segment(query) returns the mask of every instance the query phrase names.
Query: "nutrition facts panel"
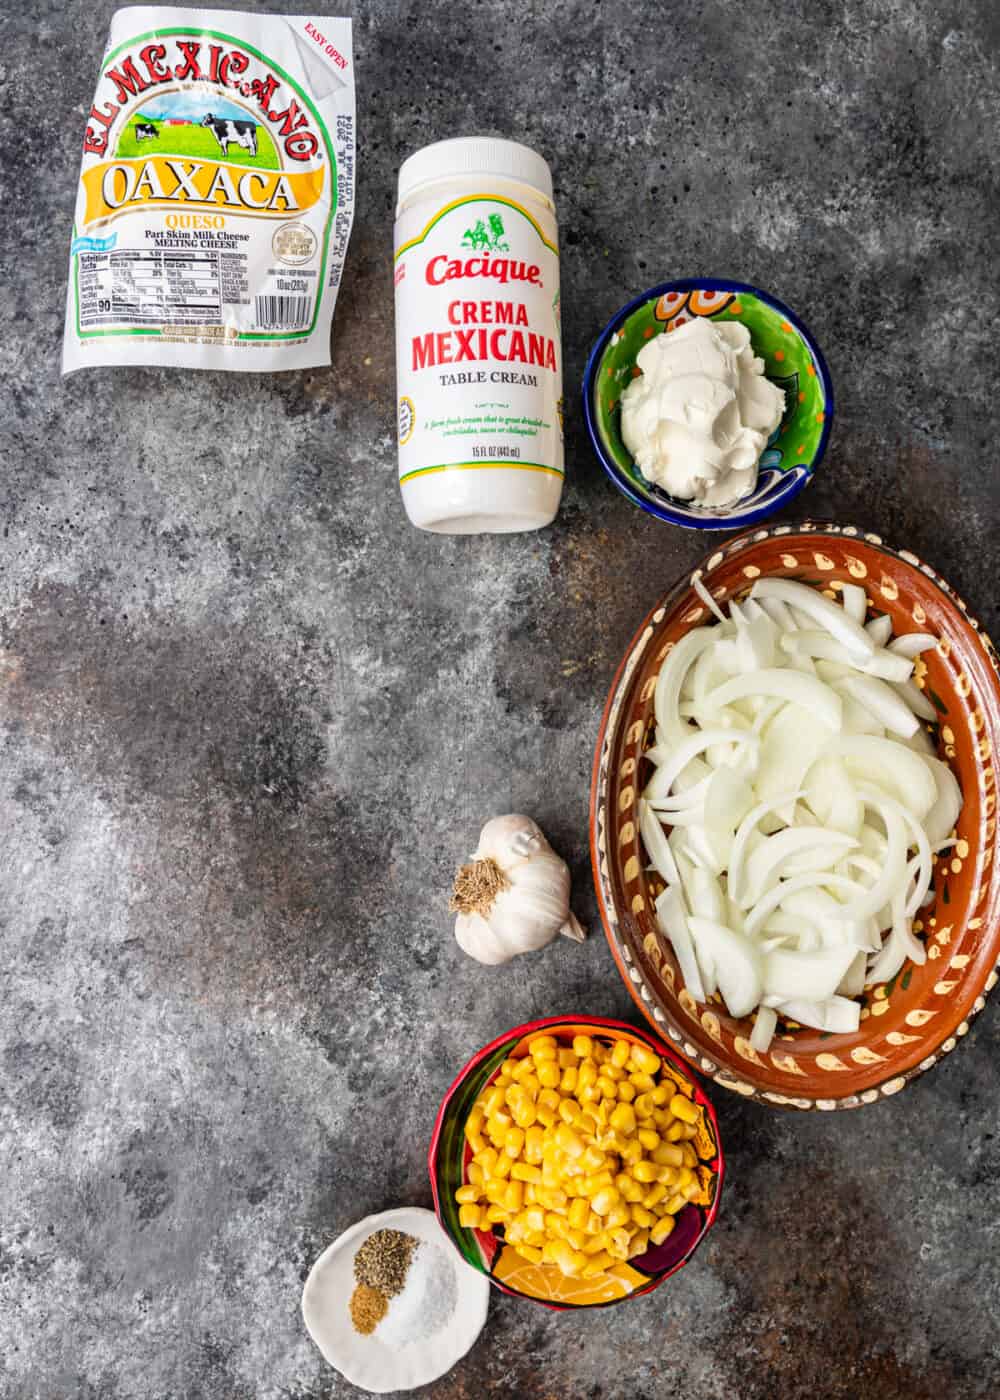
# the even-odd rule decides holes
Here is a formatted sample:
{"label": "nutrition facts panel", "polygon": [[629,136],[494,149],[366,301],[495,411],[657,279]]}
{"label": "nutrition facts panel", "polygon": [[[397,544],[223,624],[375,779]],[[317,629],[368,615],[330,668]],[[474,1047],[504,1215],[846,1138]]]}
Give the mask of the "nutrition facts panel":
{"label": "nutrition facts panel", "polygon": [[153,249],[81,253],[78,260],[80,321],[84,327],[126,323],[137,325],[221,325],[223,303],[231,299],[231,282],[239,286],[239,273],[232,279],[228,255],[209,249]]}

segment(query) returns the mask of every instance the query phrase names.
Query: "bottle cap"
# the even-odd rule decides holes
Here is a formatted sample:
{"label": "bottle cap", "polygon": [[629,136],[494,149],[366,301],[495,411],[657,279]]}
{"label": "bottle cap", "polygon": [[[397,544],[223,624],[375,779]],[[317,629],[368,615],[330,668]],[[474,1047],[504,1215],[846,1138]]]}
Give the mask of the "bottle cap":
{"label": "bottle cap", "polygon": [[517,142],[491,137],[470,137],[444,140],[420,149],[408,158],[400,168],[398,186],[398,201],[400,205],[420,187],[438,180],[459,176],[468,178],[496,176],[525,183],[538,191],[551,202],[553,198],[552,178],[548,163],[537,152]]}

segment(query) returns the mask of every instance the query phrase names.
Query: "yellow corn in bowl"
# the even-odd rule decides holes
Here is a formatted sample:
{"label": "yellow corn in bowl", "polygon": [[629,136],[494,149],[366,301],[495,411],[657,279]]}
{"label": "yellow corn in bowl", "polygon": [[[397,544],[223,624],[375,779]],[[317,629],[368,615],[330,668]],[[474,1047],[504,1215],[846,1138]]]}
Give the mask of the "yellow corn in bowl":
{"label": "yellow corn in bowl", "polygon": [[428,1159],[437,1218],[464,1258],[503,1291],[560,1309],[609,1305],[651,1291],[688,1261],[716,1217],[725,1168],[713,1106],[678,1056],[650,1033],[611,1019],[565,1017],[535,1022],[513,1029],[474,1055],[451,1086],[438,1114]]}

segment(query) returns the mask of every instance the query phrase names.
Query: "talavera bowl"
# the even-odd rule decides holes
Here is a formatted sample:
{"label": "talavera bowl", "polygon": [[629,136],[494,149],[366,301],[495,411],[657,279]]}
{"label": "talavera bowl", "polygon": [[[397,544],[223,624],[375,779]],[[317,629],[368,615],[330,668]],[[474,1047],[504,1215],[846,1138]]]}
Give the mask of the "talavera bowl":
{"label": "talavera bowl", "polygon": [[[829,1109],[856,1107],[896,1093],[956,1046],[997,980],[1000,951],[1000,873],[996,860],[996,755],[1000,746],[1000,686],[997,652],[964,603],[930,567],[906,551],[894,551],[874,535],[829,523],[759,529],[732,539],[681,581],[645,620],[631,643],[611,688],[596,749],[591,804],[592,859],[602,918],[613,955],[634,1000],[655,1028],[668,1036],[702,1072],[741,1095],[782,1107]],[[760,575],[800,579],[834,592],[842,581],[864,586],[872,609],[891,615],[896,633],[926,631],[938,637],[937,647],[920,658],[916,679],[941,716],[935,730],[939,755],[951,762],[964,794],[955,848],[944,852],[935,866],[934,901],[920,916],[928,957],[923,967],[907,962],[897,977],[866,992],[858,1033],[843,1036],[781,1026],[767,1054],[750,1048],[751,1019],[733,1020],[720,1003],[697,1004],[684,986],[672,949],[656,928],[653,906],[655,888],[638,834],[636,803],[649,775],[642,755],[651,724],[655,680],[665,655],[689,629],[710,620],[691,584],[699,575],[717,600],[743,596]]]}
{"label": "talavera bowl", "polygon": [[[607,1306],[650,1293],[688,1262],[717,1216],[725,1172],[716,1114],[709,1100],[682,1058],[656,1035],[619,1021],[592,1017],[557,1017],[525,1024],[512,1029],[479,1051],[462,1069],[445,1096],[436,1120],[429,1153],[429,1168],[435,1208],[441,1225],[464,1259],[505,1293],[539,1303],[557,1311]],[[496,1234],[460,1226],[454,1191],[467,1180],[466,1169],[472,1154],[463,1132],[474,1101],[507,1057],[520,1058],[527,1053],[528,1040],[545,1033],[568,1045],[579,1034],[644,1043],[663,1059],[664,1072],[674,1079],[678,1090],[703,1108],[701,1132],[692,1144],[700,1157],[703,1197],[687,1204],[676,1216],[676,1226],[666,1241],[627,1263],[616,1264],[612,1273],[599,1280],[570,1279],[552,1264],[532,1264],[522,1258]]]}
{"label": "talavera bowl", "polygon": [[[755,524],[794,498],[810,481],[824,453],[833,417],[833,389],[826,363],[811,333],[790,308],[765,292],[741,282],[700,279],[662,283],[637,297],[614,316],[594,345],[585,370],[583,393],[585,420],[594,449],[611,480],[634,504],[663,520],[695,529],[730,530]],[[764,360],[766,377],[786,392],[786,412],[761,458],[757,485],[749,495],[727,506],[706,508],[673,498],[643,476],[621,438],[620,394],[637,372],[635,357],[652,336],[669,333],[694,317],[741,321],[749,330],[755,353]]]}

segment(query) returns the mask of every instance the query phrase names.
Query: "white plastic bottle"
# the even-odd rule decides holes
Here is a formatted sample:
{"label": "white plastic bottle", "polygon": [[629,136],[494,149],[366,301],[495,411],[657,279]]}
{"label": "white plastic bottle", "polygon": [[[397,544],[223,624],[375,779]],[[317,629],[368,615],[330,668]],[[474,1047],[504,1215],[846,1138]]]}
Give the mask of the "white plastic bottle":
{"label": "white plastic bottle", "polygon": [[550,524],[558,509],[564,476],[558,240],[550,170],[541,155],[518,143],[490,138],[464,138],[439,142],[414,153],[400,168],[395,236],[395,280],[399,471],[403,502],[413,524],[430,531],[459,534],[532,530]]}

